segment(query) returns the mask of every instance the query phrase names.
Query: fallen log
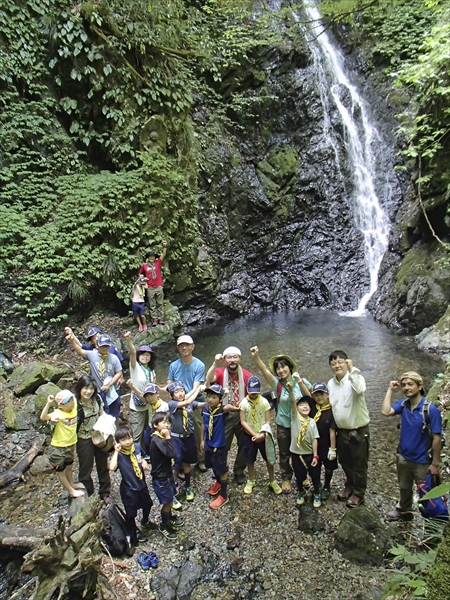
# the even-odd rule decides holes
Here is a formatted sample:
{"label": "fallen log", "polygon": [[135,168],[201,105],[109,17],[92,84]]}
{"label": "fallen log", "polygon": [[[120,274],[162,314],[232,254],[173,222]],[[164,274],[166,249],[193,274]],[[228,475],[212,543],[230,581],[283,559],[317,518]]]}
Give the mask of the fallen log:
{"label": "fallen log", "polygon": [[32,446],[18,462],[12,467],[6,471],[0,474],[0,488],[1,488],[16,480],[23,479],[23,473],[30,465],[36,456],[42,452],[43,447],[46,435],[42,434],[38,434]]}
{"label": "fallen log", "polygon": [[46,536],[52,535],[53,531],[49,528],[20,527],[2,524],[0,524],[0,546],[21,551],[29,551],[38,547],[43,541]]}

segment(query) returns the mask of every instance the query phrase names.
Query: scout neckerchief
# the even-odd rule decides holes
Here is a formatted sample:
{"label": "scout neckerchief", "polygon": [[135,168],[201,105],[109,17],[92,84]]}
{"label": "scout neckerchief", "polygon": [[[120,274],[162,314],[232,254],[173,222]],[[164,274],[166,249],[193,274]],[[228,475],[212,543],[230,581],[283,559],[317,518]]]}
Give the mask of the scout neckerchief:
{"label": "scout neckerchief", "polygon": [[147,263],[151,270],[152,275],[152,279],[155,280],[156,278],[156,273],[154,265],[156,263]]}
{"label": "scout neckerchief", "polygon": [[161,405],[162,403],[162,401],[159,397],[157,401],[155,404],[150,404],[149,406],[151,410],[152,414],[153,417]]}
{"label": "scout neckerchief", "polygon": [[103,355],[99,353],[100,362],[99,365],[99,374],[102,381],[104,380],[105,376],[106,365],[105,364],[105,360],[107,356],[107,354]]}
{"label": "scout neckerchief", "polygon": [[127,450],[123,448],[121,448],[120,452],[126,456],[130,456],[130,460],[133,467],[135,473],[138,478],[138,479],[142,479],[142,472],[136,456],[135,453],[135,447],[133,442],[129,450]]}
{"label": "scout neckerchief", "polygon": [[234,406],[238,406],[241,399],[245,397],[245,389],[242,369],[238,364],[237,373],[230,372],[226,367],[223,375],[223,386],[226,390],[231,385],[231,392],[229,395],[229,403]]}
{"label": "scout neckerchief", "polygon": [[309,416],[307,417],[303,417],[299,414],[300,423],[300,427],[296,445],[298,447],[300,447],[301,443],[303,440],[307,432],[310,420]]}
{"label": "scout neckerchief", "polygon": [[162,434],[158,431],[154,431],[153,434],[154,435],[161,438],[161,439],[165,439],[164,435]]}
{"label": "scout neckerchief", "polygon": [[188,424],[188,415],[187,411],[183,406],[182,410],[183,428],[184,431],[187,432]]}
{"label": "scout neckerchief", "polygon": [[251,408],[250,421],[251,419],[251,425],[253,429],[256,427],[257,423],[257,407],[259,400],[260,397],[259,394],[257,398],[253,400],[251,399],[247,396],[247,399]]}
{"label": "scout neckerchief", "polygon": [[314,421],[316,422],[320,419],[322,412],[331,408],[331,404],[329,403],[328,403],[324,405],[320,405],[316,403],[317,404],[315,404],[317,411],[314,417]]}
{"label": "scout neckerchief", "polygon": [[145,289],[143,285],[139,284],[138,285],[138,292],[141,299],[144,299],[145,293]]}
{"label": "scout neckerchief", "polygon": [[210,408],[209,420],[208,433],[208,439],[211,440],[212,438],[213,429],[214,425],[214,417],[216,413],[220,410],[221,406],[220,402],[219,404],[216,408],[212,409]]}

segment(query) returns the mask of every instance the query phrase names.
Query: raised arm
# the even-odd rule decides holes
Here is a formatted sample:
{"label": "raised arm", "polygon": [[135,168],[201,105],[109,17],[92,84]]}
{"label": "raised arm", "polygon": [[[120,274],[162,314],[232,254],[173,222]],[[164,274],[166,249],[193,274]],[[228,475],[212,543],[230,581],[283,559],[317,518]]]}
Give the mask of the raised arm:
{"label": "raised arm", "polygon": [[51,415],[48,414],[48,411],[55,398],[53,395],[48,395],[46,403],[43,408],[40,415],[40,420],[44,421],[51,420]]}
{"label": "raised arm", "polygon": [[206,381],[210,384],[214,383],[215,381],[215,372],[216,368],[218,368],[220,364],[223,359],[223,355],[221,354],[216,354],[215,357],[213,364],[211,365],[206,374]]}
{"label": "raised arm", "polygon": [[264,378],[271,388],[274,386],[275,378],[271,372],[261,359],[259,355],[259,350],[257,346],[255,346],[249,349],[256,365],[260,370]]}
{"label": "raised arm", "polygon": [[306,385],[303,378],[300,376],[298,372],[294,372],[292,375],[293,379],[297,382],[299,386],[303,396],[307,396],[312,397],[310,391]]}
{"label": "raised arm", "polygon": [[397,381],[390,381],[385,397],[383,401],[381,409],[381,413],[385,416],[390,416],[395,414],[395,413],[391,406],[392,402],[392,395],[394,390],[400,387],[400,383]]}
{"label": "raised arm", "polygon": [[286,384],[287,387],[289,392],[289,395],[291,403],[291,412],[294,417],[297,413],[296,399],[294,395],[293,389],[293,385],[291,381],[288,381]]}
{"label": "raised arm", "polygon": [[136,349],[131,338],[131,335],[130,330],[123,334],[125,338],[127,343],[130,355],[130,362],[133,368],[136,368],[137,361],[136,354]]}
{"label": "raised arm", "polygon": [[163,251],[162,249],[161,257],[161,261],[164,261],[167,251],[167,241],[163,240],[162,243]]}
{"label": "raised arm", "polygon": [[365,392],[366,388],[365,380],[361,373],[359,369],[355,367],[351,359],[347,359],[346,361],[348,368],[349,378],[351,385],[353,389],[357,394],[361,394]]}
{"label": "raised arm", "polygon": [[86,354],[84,350],[82,349],[81,344],[77,337],[75,335],[70,327],[65,327],[64,331],[65,335],[65,339],[70,343],[72,347],[81,357],[86,358]]}

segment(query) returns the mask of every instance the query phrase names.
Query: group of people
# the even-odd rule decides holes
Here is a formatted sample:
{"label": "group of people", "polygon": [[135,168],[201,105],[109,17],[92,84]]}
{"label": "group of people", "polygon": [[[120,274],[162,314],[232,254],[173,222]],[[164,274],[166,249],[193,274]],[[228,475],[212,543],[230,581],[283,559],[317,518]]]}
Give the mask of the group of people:
{"label": "group of people", "polygon": [[[134,528],[138,509],[142,509],[141,530],[155,525],[148,521],[152,502],[145,479],[145,471],[151,469],[153,489],[161,505],[160,531],[169,539],[175,539],[183,520],[171,512],[182,507],[177,497],[180,481],[184,482],[186,501],[194,501],[191,467],[196,464],[201,473],[212,468],[214,481],[209,490],[210,509],[218,509],[227,503],[229,481],[228,454],[234,438],[237,446],[232,472],[236,483],[244,486],[243,493],[250,496],[256,484],[255,463],[259,453],[266,464],[270,489],[276,494],[291,494],[293,474],[297,485],[297,505],[304,505],[311,480],[313,505],[316,509],[330,496],[332,479],[338,459],[345,474],[345,484],[336,496],[350,508],[358,507],[365,501],[370,440],[369,415],[365,399],[366,383],[359,370],[342,350],[331,352],[329,362],[333,375],[328,382],[311,383],[301,375],[293,359],[287,355],[272,356],[265,365],[256,346],[250,349],[255,365],[270,388],[270,392],[262,393],[261,379],[249,370],[241,367],[241,350],[233,345],[216,355],[208,370],[203,362],[194,356],[195,343],[189,334],[177,338],[178,359],[170,364],[165,385],[156,385],[155,351],[146,345],[135,348],[129,331],[124,335],[130,354],[130,394],[128,423],[121,424],[116,430],[114,451],[108,466],[108,454],[92,442],[93,425],[103,411],[115,417],[120,413],[120,384],[123,380],[122,366],[109,337],[94,328],[87,332],[94,349],[88,350],[67,327],[66,338],[76,352],[89,361],[91,373],[77,381],[74,394],[67,389],[49,397],[40,417],[56,424],[48,457],[70,497],[94,492],[91,474],[95,460],[100,486],[99,494],[108,502],[111,488],[109,471],[119,469],[122,477],[120,492],[128,521]],[[412,520],[413,484],[424,480],[427,471],[438,474],[441,445],[441,416],[437,407],[426,400],[421,376],[414,372],[406,372],[398,381],[391,381],[382,406],[383,415],[401,414],[401,430],[397,461],[401,502],[385,517],[390,520]],[[72,467],[76,448],[80,464],[78,483],[73,482]],[[392,392],[401,386],[405,398],[391,405]],[[274,467],[277,444],[281,485],[276,481]],[[276,434],[272,429],[272,408],[275,412]],[[57,403],[57,409],[49,413],[52,402]],[[160,397],[163,392],[170,396],[166,401]]]}

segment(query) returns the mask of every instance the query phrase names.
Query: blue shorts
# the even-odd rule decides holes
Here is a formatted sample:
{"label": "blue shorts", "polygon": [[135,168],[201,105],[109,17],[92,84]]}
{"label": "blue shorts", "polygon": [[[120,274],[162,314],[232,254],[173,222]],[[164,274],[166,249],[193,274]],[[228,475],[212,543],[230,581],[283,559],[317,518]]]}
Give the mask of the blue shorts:
{"label": "blue shorts", "polygon": [[145,303],[144,301],[142,302],[132,302],[131,305],[132,310],[133,314],[134,317],[139,316],[144,316],[145,312]]}
{"label": "blue shorts", "polygon": [[153,478],[152,483],[154,491],[161,505],[172,503],[176,491],[173,477],[164,479],[159,479]]}
{"label": "blue shorts", "polygon": [[227,461],[227,455],[228,453],[227,446],[216,448],[209,445],[205,441],[205,465],[207,469],[212,468],[215,475],[218,476],[224,475],[228,472]]}
{"label": "blue shorts", "polygon": [[243,435],[243,442],[245,458],[247,464],[254,464],[256,461],[258,450],[265,461],[267,461],[267,457],[265,447],[265,440],[257,443],[253,442],[251,437],[248,433],[244,432]]}
{"label": "blue shorts", "polygon": [[197,452],[195,436],[196,435],[192,434],[185,437],[177,437],[173,435],[171,437],[175,455],[173,467],[173,470],[179,472],[182,468],[182,463],[189,464],[193,464],[197,462]]}

